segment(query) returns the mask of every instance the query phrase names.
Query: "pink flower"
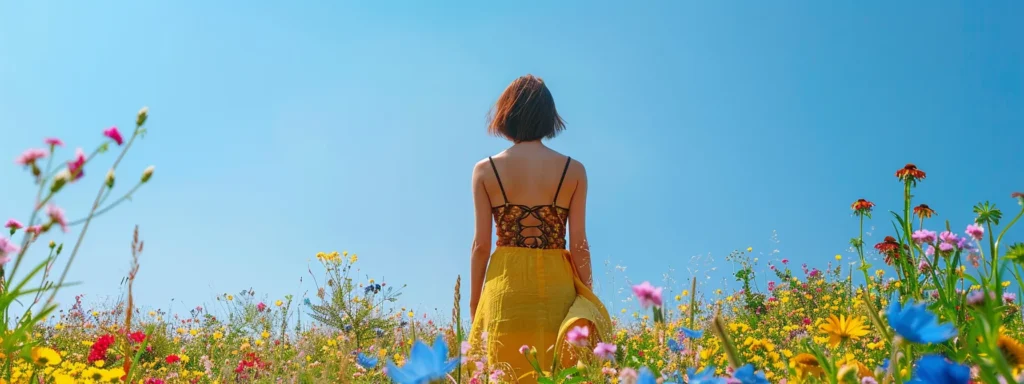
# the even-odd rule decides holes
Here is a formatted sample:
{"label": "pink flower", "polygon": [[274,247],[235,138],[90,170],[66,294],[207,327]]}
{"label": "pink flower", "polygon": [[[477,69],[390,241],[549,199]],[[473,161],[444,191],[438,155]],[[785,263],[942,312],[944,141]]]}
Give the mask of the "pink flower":
{"label": "pink flower", "polygon": [[52,204],[47,206],[47,213],[52,223],[59,224],[64,232],[68,232],[66,219],[65,215],[64,210]]}
{"label": "pink flower", "polygon": [[638,374],[633,368],[623,368],[619,374],[619,381],[622,383],[636,383]]}
{"label": "pink flower", "polygon": [[589,328],[586,326],[578,326],[571,329],[566,335],[567,342],[574,346],[581,347],[585,346],[588,342],[589,336]]}
{"label": "pink flower", "polygon": [[949,243],[944,242],[939,245],[939,250],[942,252],[949,252],[953,251],[954,247],[953,245]]}
{"label": "pink flower", "polygon": [[7,256],[10,254],[16,253],[20,251],[20,247],[10,240],[4,236],[0,236],[0,260],[1,258],[0,264],[4,264],[11,259]]}
{"label": "pink flower", "polygon": [[613,360],[617,349],[617,345],[607,343],[599,342],[593,351],[595,355],[601,359],[606,360]]}
{"label": "pink flower", "polygon": [[524,355],[525,355],[529,352],[530,348],[528,345],[524,345],[519,348],[519,352]]}
{"label": "pink flower", "polygon": [[933,243],[935,240],[937,235],[936,232],[923,229],[913,232],[911,237],[914,242],[918,244],[929,243]]}
{"label": "pink flower", "polygon": [[26,150],[19,156],[15,159],[15,163],[21,165],[27,166],[35,163],[35,161],[47,157],[47,151],[40,149],[31,148]]}
{"label": "pink flower", "polygon": [[603,367],[601,371],[603,375],[607,376],[611,376],[615,375],[616,371],[614,368],[610,367]]}
{"label": "pink flower", "polygon": [[647,308],[652,305],[661,306],[662,304],[662,288],[656,288],[646,281],[641,284],[632,287],[634,293],[639,300],[642,307]]}
{"label": "pink flower", "polygon": [[260,312],[264,312],[267,307],[263,302],[259,302],[257,306],[257,310]]}
{"label": "pink flower", "polygon": [[33,234],[37,236],[41,234],[42,232],[42,226],[38,225],[34,225],[36,226],[30,226],[25,229],[27,233],[29,233]]}
{"label": "pink flower", "polygon": [[52,137],[44,139],[44,143],[51,146],[52,147],[63,146],[64,144],[62,140],[58,138]]}
{"label": "pink flower", "polygon": [[939,237],[943,242],[951,244],[957,244],[957,243],[959,239],[957,235],[949,231],[943,231],[939,236]]}
{"label": "pink flower", "polygon": [[115,141],[119,146],[123,144],[123,139],[119,131],[115,125],[103,131],[103,135]]}
{"label": "pink flower", "polygon": [[6,222],[5,227],[11,229],[11,230],[15,230],[23,228],[23,224],[18,221],[14,219],[10,219]]}
{"label": "pink flower", "polygon": [[967,226],[965,233],[973,238],[978,241],[982,240],[984,235],[984,228],[976,223],[972,223]]}
{"label": "pink flower", "polygon": [[499,382],[504,373],[501,369],[495,369],[490,375],[490,381],[495,382]]}
{"label": "pink flower", "polygon": [[84,174],[84,165],[86,161],[86,157],[84,152],[79,147],[76,151],[75,159],[68,162],[68,170],[72,177],[72,181],[80,179]]}
{"label": "pink flower", "polygon": [[788,264],[789,260],[784,258],[785,259],[783,259],[780,261],[784,264]]}

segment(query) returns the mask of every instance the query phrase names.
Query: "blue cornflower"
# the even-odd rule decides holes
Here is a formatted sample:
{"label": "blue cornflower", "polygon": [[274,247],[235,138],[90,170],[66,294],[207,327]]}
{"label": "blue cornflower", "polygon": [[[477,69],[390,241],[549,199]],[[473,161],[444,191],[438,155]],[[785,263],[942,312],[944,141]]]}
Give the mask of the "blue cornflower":
{"label": "blue cornflower", "polygon": [[349,332],[353,329],[352,325],[348,324],[345,324],[343,328],[345,332]]}
{"label": "blue cornflower", "polygon": [[699,339],[703,336],[703,331],[699,330],[693,330],[685,328],[682,328],[682,332],[685,336],[686,337],[692,339]]}
{"label": "blue cornflower", "polygon": [[380,328],[375,328],[374,330],[377,337],[382,337],[384,334],[384,330]]}
{"label": "blue cornflower", "polygon": [[709,365],[703,370],[699,372],[695,372],[695,369],[691,367],[687,370],[688,384],[725,384],[727,383],[726,379],[715,377],[715,368]]}
{"label": "blue cornflower", "polygon": [[748,364],[741,367],[734,372],[733,378],[743,384],[771,384],[765,377],[764,373],[760,371],[756,372],[752,364]]}
{"label": "blue cornflower", "polygon": [[357,363],[361,366],[366,369],[372,369],[378,365],[378,359],[373,357],[368,356],[361,352],[357,356]]}
{"label": "blue cornflower", "polygon": [[364,288],[364,295],[367,295],[373,292],[373,285],[370,285]]}
{"label": "blue cornflower", "polygon": [[889,359],[887,358],[885,359],[884,359],[880,367],[880,369],[884,371],[888,369],[889,363]]}
{"label": "blue cornflower", "polygon": [[304,304],[308,306],[309,305],[311,305],[311,302],[309,298],[304,298]]}
{"label": "blue cornflower", "polygon": [[969,382],[970,374],[970,367],[947,360],[944,356],[935,354],[926,355],[919,359],[914,369],[914,373],[913,378],[908,382],[911,384],[965,384]]}
{"label": "blue cornflower", "polygon": [[387,361],[387,373],[390,378],[400,384],[425,384],[437,379],[442,379],[458,365],[459,359],[447,360],[448,348],[442,337],[438,336],[432,347],[418,340],[414,345],[407,361],[403,367],[399,368],[391,361]]}
{"label": "blue cornflower", "polygon": [[917,344],[936,343],[944,342],[957,335],[957,331],[951,323],[939,324],[937,317],[926,309],[926,303],[910,304],[903,306],[894,298],[887,312],[888,323],[900,336],[909,341]]}
{"label": "blue cornflower", "polygon": [[[636,384],[656,384],[657,380],[656,376],[646,367],[642,367],[637,378]],[[666,382],[662,384],[676,384],[674,383]]]}
{"label": "blue cornflower", "polygon": [[684,349],[682,345],[677,341],[674,339],[668,339],[667,344],[668,348],[673,352],[678,353],[682,352]]}

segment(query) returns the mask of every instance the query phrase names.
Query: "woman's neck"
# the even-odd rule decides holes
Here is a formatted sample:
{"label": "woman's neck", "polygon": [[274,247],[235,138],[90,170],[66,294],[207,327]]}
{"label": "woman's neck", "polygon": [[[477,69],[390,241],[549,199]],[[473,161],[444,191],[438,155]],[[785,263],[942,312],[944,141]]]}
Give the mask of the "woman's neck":
{"label": "woman's neck", "polygon": [[518,148],[525,149],[535,149],[546,148],[546,147],[541,140],[536,140],[534,141],[529,141],[516,143],[510,148],[514,149]]}

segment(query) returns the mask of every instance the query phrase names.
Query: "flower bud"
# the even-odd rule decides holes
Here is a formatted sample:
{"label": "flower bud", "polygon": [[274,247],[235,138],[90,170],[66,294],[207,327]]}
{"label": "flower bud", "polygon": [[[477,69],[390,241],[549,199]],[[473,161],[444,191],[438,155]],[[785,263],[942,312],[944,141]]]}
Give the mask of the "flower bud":
{"label": "flower bud", "polygon": [[115,174],[113,169],[110,169],[107,174],[105,180],[105,185],[109,188],[113,188],[115,180]]}
{"label": "flower bud", "polygon": [[146,121],[148,117],[148,107],[142,107],[144,108],[140,109],[137,115],[137,119],[136,124],[138,126],[142,126]]}
{"label": "flower bud", "polygon": [[72,178],[68,170],[65,169],[58,172],[53,178],[52,184],[50,189],[51,193],[56,193]]}
{"label": "flower bud", "polygon": [[141,178],[141,183],[145,183],[149,181],[149,180],[152,176],[155,169],[155,166],[150,165],[152,166],[147,167],[144,171]]}

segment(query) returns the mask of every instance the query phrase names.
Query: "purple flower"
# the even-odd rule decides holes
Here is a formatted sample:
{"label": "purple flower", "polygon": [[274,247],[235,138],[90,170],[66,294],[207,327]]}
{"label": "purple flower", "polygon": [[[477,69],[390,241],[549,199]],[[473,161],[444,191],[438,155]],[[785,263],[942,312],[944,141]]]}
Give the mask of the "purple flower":
{"label": "purple flower", "polygon": [[957,248],[958,248],[969,253],[972,253],[976,251],[976,247],[970,238],[965,237],[960,239],[957,244]]}
{"label": "purple flower", "polygon": [[925,243],[933,243],[935,240],[937,235],[936,232],[923,229],[913,232],[912,236],[912,240],[919,245]]}
{"label": "purple flower", "polygon": [[976,223],[972,223],[967,226],[965,232],[966,234],[979,241],[983,239],[984,233],[984,228]]}
{"label": "purple flower", "polygon": [[[980,305],[984,302],[985,298],[985,293],[979,290],[975,290],[970,292],[967,296],[967,301],[968,305]],[[995,294],[990,292],[989,296],[991,299],[995,299]]]}
{"label": "purple flower", "polygon": [[948,243],[944,242],[939,245],[939,250],[942,252],[951,252],[954,248],[953,244]]}
{"label": "purple flower", "polygon": [[943,231],[939,236],[942,241],[946,243],[954,244],[958,243],[959,239],[959,237],[955,234],[949,231]]}
{"label": "purple flower", "polygon": [[1015,302],[1016,296],[1014,293],[1010,293],[1008,292],[1003,294],[1003,299],[1007,304],[1011,304]]}
{"label": "purple flower", "polygon": [[935,254],[935,250],[934,246],[930,245],[929,245],[925,251],[925,254],[929,256],[931,256]]}

